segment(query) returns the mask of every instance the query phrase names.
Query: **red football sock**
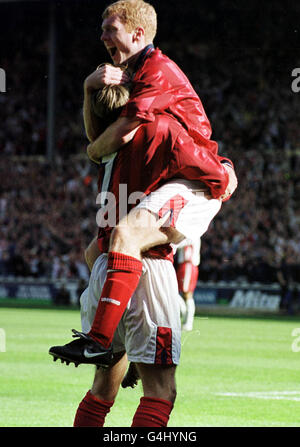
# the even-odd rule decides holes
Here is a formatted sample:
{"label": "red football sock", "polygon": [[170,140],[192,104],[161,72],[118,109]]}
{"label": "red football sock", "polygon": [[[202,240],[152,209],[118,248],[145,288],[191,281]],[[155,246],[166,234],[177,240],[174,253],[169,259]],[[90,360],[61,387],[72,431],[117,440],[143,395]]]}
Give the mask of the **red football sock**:
{"label": "red football sock", "polygon": [[92,338],[101,343],[104,347],[108,348],[112,341],[114,333],[130,299],[135,291],[142,273],[142,262],[136,258],[115,252],[109,252],[108,256],[107,275],[91,329],[89,334]]}
{"label": "red football sock", "polygon": [[165,427],[167,426],[170,414],[173,408],[173,403],[169,401],[163,399],[148,397],[143,397],[140,399],[140,403],[133,418],[132,427]]}
{"label": "red football sock", "polygon": [[74,423],[74,427],[103,427],[106,415],[109,413],[110,409],[114,402],[104,401],[100,400],[94,396],[93,396],[89,390],[86,395],[79,405],[76,413]]}

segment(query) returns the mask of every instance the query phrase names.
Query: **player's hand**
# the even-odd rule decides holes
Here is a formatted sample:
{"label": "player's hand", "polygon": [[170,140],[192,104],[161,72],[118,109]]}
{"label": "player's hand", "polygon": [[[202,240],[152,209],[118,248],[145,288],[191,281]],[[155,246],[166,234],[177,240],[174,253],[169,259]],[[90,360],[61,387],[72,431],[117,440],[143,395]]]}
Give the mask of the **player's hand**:
{"label": "player's hand", "polygon": [[221,200],[224,201],[228,200],[234,192],[236,189],[238,185],[238,181],[234,170],[233,167],[229,166],[228,164],[224,164],[224,166],[226,169],[229,175],[229,182],[226,189],[225,193],[221,196]]}
{"label": "player's hand", "polygon": [[117,85],[127,83],[130,81],[130,77],[128,75],[125,71],[118,67],[114,67],[113,65],[109,64],[101,64],[97,69],[86,78],[85,83],[85,87],[89,90],[97,90],[102,87],[108,85]]}

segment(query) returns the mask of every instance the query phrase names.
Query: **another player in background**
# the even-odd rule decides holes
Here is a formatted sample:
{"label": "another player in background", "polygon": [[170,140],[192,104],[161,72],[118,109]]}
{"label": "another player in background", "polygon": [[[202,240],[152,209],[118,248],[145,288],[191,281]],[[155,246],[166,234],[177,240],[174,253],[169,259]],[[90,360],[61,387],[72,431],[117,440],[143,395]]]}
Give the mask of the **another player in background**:
{"label": "another player in background", "polygon": [[196,287],[199,273],[198,266],[200,263],[200,257],[201,239],[192,240],[190,239],[185,239],[179,246],[177,249],[176,256],[177,264],[176,271],[180,295],[179,296],[183,321],[182,330],[188,331],[192,331],[195,312],[194,292]]}

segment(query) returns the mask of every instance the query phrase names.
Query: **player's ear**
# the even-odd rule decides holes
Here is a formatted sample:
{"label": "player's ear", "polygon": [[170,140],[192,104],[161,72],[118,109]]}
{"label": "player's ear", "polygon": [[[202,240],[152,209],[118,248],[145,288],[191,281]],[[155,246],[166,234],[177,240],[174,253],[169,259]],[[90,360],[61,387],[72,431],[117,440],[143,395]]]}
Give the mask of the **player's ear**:
{"label": "player's ear", "polygon": [[134,32],[133,37],[133,41],[140,41],[145,35],[145,31],[143,27],[137,27]]}

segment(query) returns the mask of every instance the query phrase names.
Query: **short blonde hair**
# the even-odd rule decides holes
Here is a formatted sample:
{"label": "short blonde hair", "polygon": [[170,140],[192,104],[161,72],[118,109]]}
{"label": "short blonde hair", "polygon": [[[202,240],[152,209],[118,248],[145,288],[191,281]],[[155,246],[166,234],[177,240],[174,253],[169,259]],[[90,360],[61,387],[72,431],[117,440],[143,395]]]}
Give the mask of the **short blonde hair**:
{"label": "short blonde hair", "polygon": [[153,6],[146,2],[142,0],[120,0],[114,3],[113,3],[106,8],[102,15],[103,20],[117,13],[120,19],[124,24],[127,32],[134,31],[138,26],[142,26],[145,31],[145,39],[147,44],[151,43],[154,39],[156,34],[157,28],[157,17],[156,12]]}
{"label": "short blonde hair", "polygon": [[[94,93],[92,101],[92,107],[95,114],[100,118],[105,118],[112,122],[119,116],[120,110],[127,102],[129,100],[131,88],[132,86],[130,82],[125,84],[115,85],[113,84],[105,86]],[[124,71],[126,71],[126,66],[118,65]],[[111,63],[105,63],[108,65],[112,65]],[[101,64],[100,66],[106,64]]]}

